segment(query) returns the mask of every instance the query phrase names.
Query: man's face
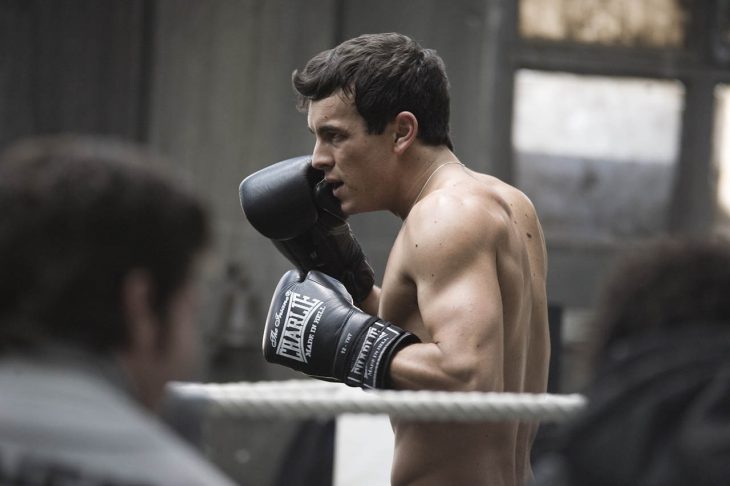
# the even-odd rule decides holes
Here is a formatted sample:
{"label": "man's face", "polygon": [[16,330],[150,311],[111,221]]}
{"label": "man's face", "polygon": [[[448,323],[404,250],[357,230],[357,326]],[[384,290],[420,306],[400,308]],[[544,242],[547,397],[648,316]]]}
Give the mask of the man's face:
{"label": "man's face", "polygon": [[383,209],[387,209],[391,198],[388,192],[391,179],[390,175],[394,158],[392,124],[387,125],[382,134],[368,134],[365,120],[359,114],[351,98],[345,96],[338,92],[329,97],[309,104],[308,113],[308,124],[316,139],[312,161],[314,167],[325,172],[325,179],[333,185],[334,195],[340,200],[342,210],[347,214]]}

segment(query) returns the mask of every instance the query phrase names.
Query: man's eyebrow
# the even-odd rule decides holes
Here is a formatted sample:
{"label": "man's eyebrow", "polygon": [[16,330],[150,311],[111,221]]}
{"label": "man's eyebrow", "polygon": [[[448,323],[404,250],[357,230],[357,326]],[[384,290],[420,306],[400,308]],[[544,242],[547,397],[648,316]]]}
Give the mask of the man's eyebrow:
{"label": "man's eyebrow", "polygon": [[[320,134],[335,133],[340,133],[345,131],[337,126],[329,124],[324,124],[316,128],[316,133]],[[315,130],[308,126],[310,133],[315,133]]]}

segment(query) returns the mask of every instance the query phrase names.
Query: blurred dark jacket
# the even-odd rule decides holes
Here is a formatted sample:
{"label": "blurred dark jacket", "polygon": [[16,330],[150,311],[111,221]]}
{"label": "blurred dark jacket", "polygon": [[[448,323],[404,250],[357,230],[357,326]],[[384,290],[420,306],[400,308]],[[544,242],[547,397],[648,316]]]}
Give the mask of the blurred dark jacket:
{"label": "blurred dark jacket", "polygon": [[535,466],[535,486],[679,486],[730,485],[730,333],[729,326],[694,325],[669,333],[657,333],[625,340],[614,347],[607,362],[597,373],[585,393],[589,401],[587,408],[560,431],[554,451],[544,456]]}

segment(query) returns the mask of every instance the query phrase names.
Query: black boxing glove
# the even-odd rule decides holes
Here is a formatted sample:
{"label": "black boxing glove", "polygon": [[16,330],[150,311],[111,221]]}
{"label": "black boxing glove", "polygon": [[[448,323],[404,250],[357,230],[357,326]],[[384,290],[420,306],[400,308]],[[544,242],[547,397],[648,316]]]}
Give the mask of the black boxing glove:
{"label": "black boxing glove", "polygon": [[407,345],[421,341],[415,335],[379,318],[366,314],[352,304],[351,297],[340,282],[318,271],[311,271],[302,279],[297,271],[291,270],[283,276],[274,292],[267,318],[262,347],[265,359],[270,362],[280,364],[323,380],[341,382],[354,387],[387,389],[390,362],[397,351]]}
{"label": "black boxing glove", "polygon": [[374,273],[343,214],[329,184],[325,183],[323,172],[312,167],[310,156],[302,156],[279,162],[260,170],[244,179],[239,186],[239,195],[242,209],[247,219],[258,232],[272,240],[281,253],[304,274],[311,270],[320,270],[343,283],[356,302],[362,302],[369,294],[374,284]]}

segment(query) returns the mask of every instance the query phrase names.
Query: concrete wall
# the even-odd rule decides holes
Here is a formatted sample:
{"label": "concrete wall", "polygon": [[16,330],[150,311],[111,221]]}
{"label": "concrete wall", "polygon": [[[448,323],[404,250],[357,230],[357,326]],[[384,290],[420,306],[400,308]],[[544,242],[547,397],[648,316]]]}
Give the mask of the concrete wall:
{"label": "concrete wall", "polygon": [[98,2],[91,0],[62,0],[51,2],[39,0],[4,0],[0,4],[0,147],[20,137],[32,134],[74,131],[121,135],[127,138],[139,138],[143,128],[142,117],[145,86],[143,72],[145,61],[143,45],[146,7],[141,0]]}
{"label": "concrete wall", "polygon": [[206,271],[207,288],[210,292],[204,316],[207,326],[218,317],[220,296],[215,295],[230,263],[241,267],[256,304],[251,325],[261,324],[272,291],[278,279],[288,266],[271,245],[245,222],[238,202],[238,185],[245,176],[277,160],[308,152],[310,136],[303,116],[296,111],[290,81],[291,71],[310,56],[333,42],[333,0],[305,2],[275,1],[236,1],[192,2],[182,9],[177,1],[160,0],[157,4],[153,50],[154,65],[149,112],[149,143],[175,160],[209,205],[214,218],[215,244],[210,254]]}

